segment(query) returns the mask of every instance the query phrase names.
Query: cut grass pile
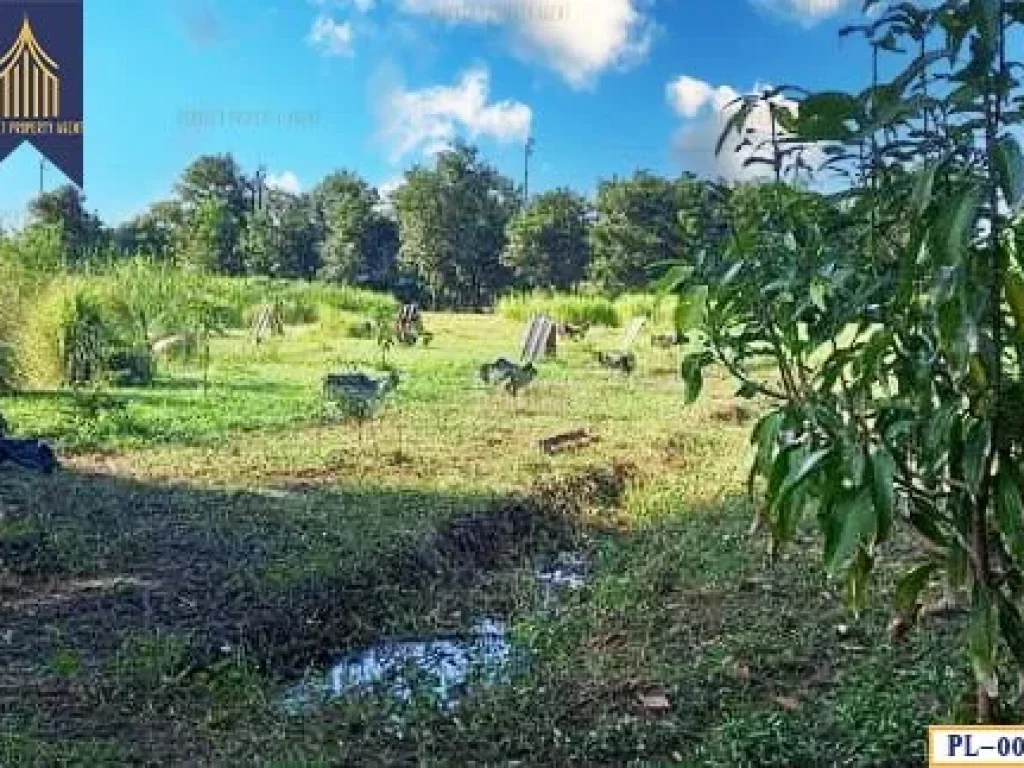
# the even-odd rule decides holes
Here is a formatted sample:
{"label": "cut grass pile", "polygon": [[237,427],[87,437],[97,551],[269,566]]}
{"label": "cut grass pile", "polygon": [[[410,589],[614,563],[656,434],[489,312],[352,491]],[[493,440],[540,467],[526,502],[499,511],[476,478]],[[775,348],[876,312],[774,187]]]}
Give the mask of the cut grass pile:
{"label": "cut grass pile", "polygon": [[[391,350],[403,381],[378,418],[362,424],[334,419],[320,401],[320,380],[326,372],[380,364],[378,346],[324,326],[288,327],[285,337],[256,346],[241,333],[214,341],[210,389],[204,393],[194,370],[171,368],[153,387],[94,393],[42,392],[0,398],[0,409],[17,432],[57,438],[67,469],[49,478],[0,469],[0,613],[5,626],[0,763],[288,765],[476,764],[903,765],[922,760],[926,724],[954,719],[969,676],[958,649],[959,622],[942,619],[895,642],[886,631],[885,597],[855,621],[822,571],[812,535],[769,567],[747,533],[750,511],[741,497],[753,406],[737,409],[727,381],[709,381],[709,396],[692,409],[683,406],[674,352],[638,347],[642,369],[630,380],[595,365],[592,350],[614,345],[622,331],[599,330],[584,344],[564,344],[523,397],[514,400],[475,379],[480,363],[517,353],[522,326],[497,316],[428,315],[433,345]],[[336,703],[309,717],[285,717],[278,706],[281,694],[306,668],[387,636],[450,631],[496,613],[507,617],[532,663],[511,685],[478,691],[450,712],[372,694]],[[588,585],[552,611],[544,608],[529,573],[536,558],[564,549],[586,552],[594,573]],[[537,448],[539,439],[583,426],[601,439],[580,452],[548,457]],[[883,561],[878,589],[885,595],[891,570]]]}

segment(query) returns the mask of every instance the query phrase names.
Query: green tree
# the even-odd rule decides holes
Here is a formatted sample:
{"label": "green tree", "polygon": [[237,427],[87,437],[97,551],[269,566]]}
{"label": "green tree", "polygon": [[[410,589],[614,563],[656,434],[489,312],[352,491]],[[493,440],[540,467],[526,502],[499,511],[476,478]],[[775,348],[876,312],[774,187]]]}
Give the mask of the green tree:
{"label": "green tree", "polygon": [[319,265],[319,229],[310,200],[306,195],[295,195],[279,190],[268,190],[264,195],[264,203],[262,207],[248,215],[241,243],[247,273],[279,277],[298,277],[310,279],[316,275]]}
{"label": "green tree", "polygon": [[227,274],[241,274],[243,267],[240,244],[245,216],[252,208],[252,195],[248,182],[231,154],[201,156],[187,167],[175,187],[183,210],[184,230],[181,237],[184,260],[190,265]]}
{"label": "green tree", "polygon": [[78,188],[72,185],[64,185],[54,190],[41,193],[29,203],[29,227],[42,228],[58,233],[66,259],[66,266],[73,267],[81,264],[105,244],[103,224],[98,216],[86,210],[85,197]]}
{"label": "green tree", "polygon": [[240,222],[232,210],[223,201],[216,198],[200,200],[195,207],[189,210],[182,232],[181,246],[181,262],[196,270],[234,275],[243,273],[243,263],[239,241],[241,230]]}
{"label": "green tree", "polygon": [[172,260],[175,255],[175,249],[182,235],[184,212],[180,203],[176,201],[162,201],[153,204],[145,211],[115,227],[111,234],[112,245],[123,253],[131,255],[141,254],[160,260]]}
{"label": "green tree", "polygon": [[219,201],[228,210],[239,217],[252,207],[248,181],[231,154],[201,156],[191,163],[183,172],[176,186],[177,195],[186,210],[196,209],[202,202],[212,199]]}
{"label": "green tree", "polygon": [[[1007,35],[1024,22],[1021,4],[1004,0],[947,0],[925,5],[894,3],[862,28],[875,52],[911,52],[895,78],[852,94],[828,92],[802,96],[793,129],[794,141],[812,143],[853,182],[836,207],[823,209],[822,199],[778,185],[733,200],[728,248],[705,259],[676,267],[664,283],[681,291],[679,328],[698,337],[682,368],[689,400],[699,394],[704,366],[721,363],[739,379],[741,395],[760,395],[771,405],[752,433],[757,453],[750,483],[765,490],[764,513],[777,545],[791,540],[802,518],[814,517],[822,530],[826,566],[845,579],[853,606],[862,606],[872,568],[895,527],[910,529],[921,543],[894,592],[897,610],[911,621],[923,594],[936,578],[971,604],[965,647],[977,680],[977,719],[1015,718],[1002,694],[1024,669],[1024,421],[1019,410],[1024,388],[1024,256],[1018,247],[1024,191],[1024,155],[1018,143],[1020,84],[1006,54]],[[764,369],[765,357],[775,361],[775,371]],[[743,135],[742,119],[728,126]]]}
{"label": "green tree", "polygon": [[332,173],[314,190],[313,197],[323,230],[320,275],[327,280],[357,284],[379,284],[387,281],[393,270],[397,255],[393,224],[381,210],[381,200],[378,191],[357,175],[347,171]]}
{"label": "green tree", "polygon": [[417,167],[408,172],[393,198],[401,235],[400,266],[419,280],[434,306],[479,307],[487,305],[509,284],[509,273],[501,261],[508,223],[520,205],[520,196],[514,184],[481,158],[477,149],[462,143],[439,154],[433,168]]}
{"label": "green tree", "polygon": [[531,200],[527,208],[513,218],[508,227],[507,244],[501,261],[511,272],[514,283],[520,287],[566,290],[578,284],[584,278],[590,259],[589,228],[589,207],[586,199],[567,189],[558,189],[540,195]]}
{"label": "green tree", "polygon": [[591,230],[593,257],[591,268],[591,278],[610,292],[645,287],[652,281],[652,267],[669,259],[683,257],[683,232],[678,218],[683,205],[679,185],[670,180],[640,170],[628,179],[613,178],[600,183],[596,203],[596,219]]}

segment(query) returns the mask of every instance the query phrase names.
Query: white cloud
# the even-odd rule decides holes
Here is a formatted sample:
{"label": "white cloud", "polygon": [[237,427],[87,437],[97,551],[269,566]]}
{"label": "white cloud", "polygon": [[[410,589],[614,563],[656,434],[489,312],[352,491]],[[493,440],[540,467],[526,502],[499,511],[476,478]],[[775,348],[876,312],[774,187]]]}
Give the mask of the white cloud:
{"label": "white cloud", "polygon": [[312,5],[323,8],[339,7],[353,7],[357,12],[366,13],[372,10],[376,5],[376,0],[310,0]]}
{"label": "white cloud", "polygon": [[681,76],[668,85],[667,92],[669,101],[678,114],[684,117],[691,118],[695,117],[714,97],[714,91],[708,83],[688,76]]}
{"label": "white cloud", "polygon": [[399,84],[391,88],[380,104],[381,133],[390,148],[392,160],[396,162],[406,155],[416,152],[429,156],[443,150],[461,133],[471,139],[488,138],[501,142],[523,141],[529,134],[532,121],[532,110],[524,103],[509,100],[490,103],[490,75],[486,69],[478,67],[466,71],[455,85],[430,87],[420,90],[407,90]]}
{"label": "white cloud", "polygon": [[349,22],[337,22],[329,14],[321,13],[315,18],[312,26],[307,36],[307,42],[323,54],[327,56],[351,56],[353,52],[354,32],[353,25]]}
{"label": "white cloud", "polygon": [[805,26],[812,26],[827,18],[837,15],[854,6],[858,0],[751,0],[755,6],[797,21]]}
{"label": "white cloud", "polygon": [[267,175],[265,184],[268,188],[285,192],[295,195],[301,194],[302,188],[301,184],[296,174],[290,171],[286,171],[279,174],[272,173]]}
{"label": "white cloud", "polygon": [[[666,86],[666,99],[676,113],[684,122],[675,137],[674,148],[677,157],[685,168],[700,175],[723,178],[730,181],[747,181],[768,176],[772,173],[762,165],[746,166],[746,161],[753,156],[767,157],[765,151],[757,152],[757,145],[771,137],[771,116],[766,106],[755,108],[747,122],[747,128],[752,130],[751,145],[735,152],[738,139],[735,135],[723,145],[722,152],[716,156],[717,144],[730,116],[737,107],[734,102],[742,95],[730,85],[715,86],[688,76],[680,76]],[[819,151],[811,147],[805,150],[804,158],[813,168],[824,158]],[[796,109],[797,103],[777,95],[772,101]],[[747,93],[763,93],[771,87],[759,83]]]}
{"label": "white cloud", "polygon": [[639,9],[643,0],[399,0],[401,9],[408,13],[428,16],[456,25],[485,25],[502,26],[509,30],[514,48],[523,58],[538,59],[556,71],[574,88],[590,87],[602,72],[613,66],[625,67],[646,58],[652,44],[655,28],[653,21]]}

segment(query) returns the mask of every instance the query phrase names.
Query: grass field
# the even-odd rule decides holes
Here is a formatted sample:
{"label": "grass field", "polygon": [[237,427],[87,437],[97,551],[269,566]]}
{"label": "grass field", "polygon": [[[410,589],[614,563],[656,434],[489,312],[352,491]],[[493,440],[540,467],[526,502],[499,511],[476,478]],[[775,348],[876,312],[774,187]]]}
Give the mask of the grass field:
{"label": "grass field", "polygon": [[[955,719],[971,673],[958,653],[959,621],[940,617],[897,642],[885,629],[889,567],[883,556],[875,607],[857,619],[843,608],[840,586],[825,578],[812,534],[770,566],[748,531],[751,509],[742,494],[754,406],[733,401],[728,381],[713,381],[699,405],[684,407],[674,353],[640,344],[641,370],[629,380],[595,365],[592,349],[614,348],[622,330],[595,330],[584,344],[561,343],[558,360],[543,363],[538,381],[516,400],[477,381],[479,364],[517,353],[522,325],[496,316],[428,315],[433,345],[390,352],[402,383],[379,417],[362,424],[337,418],[322,402],[319,383],[326,372],[381,364],[375,342],[335,336],[316,326],[289,327],[284,338],[256,346],[242,334],[216,340],[209,389],[192,369],[168,368],[153,387],[99,392],[38,392],[1,398],[0,409],[16,432],[55,438],[65,459],[65,470],[46,478],[4,468],[0,473],[0,648],[0,763],[5,765],[104,764],[326,765],[515,764],[524,765],[914,765],[924,760],[925,725]],[[419,699],[403,703],[380,693],[344,700],[302,717],[282,714],[279,699],[289,684],[343,652],[385,637],[456,631],[494,613],[504,616],[532,661],[509,684],[478,690],[449,712]],[[532,562],[566,549],[586,553],[593,573],[586,587],[545,609],[531,573]],[[538,450],[539,439],[582,426],[601,440],[580,452],[551,457]]]}

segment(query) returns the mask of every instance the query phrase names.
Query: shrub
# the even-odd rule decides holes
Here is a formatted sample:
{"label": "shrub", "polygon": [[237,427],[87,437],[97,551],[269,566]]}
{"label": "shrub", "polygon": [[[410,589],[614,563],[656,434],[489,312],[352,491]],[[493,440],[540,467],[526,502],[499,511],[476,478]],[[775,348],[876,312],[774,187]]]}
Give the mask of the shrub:
{"label": "shrub", "polygon": [[88,281],[77,279],[65,279],[53,283],[26,312],[23,326],[17,340],[17,355],[19,367],[28,382],[38,385],[82,384],[99,380],[111,372],[110,365],[124,360],[123,352],[143,342],[135,333],[126,307],[101,286],[90,285]]}
{"label": "shrub", "polygon": [[103,367],[108,381],[116,386],[142,386],[151,383],[156,375],[156,360],[152,351],[147,344],[139,344],[131,347],[119,347],[109,350],[105,357]]}

